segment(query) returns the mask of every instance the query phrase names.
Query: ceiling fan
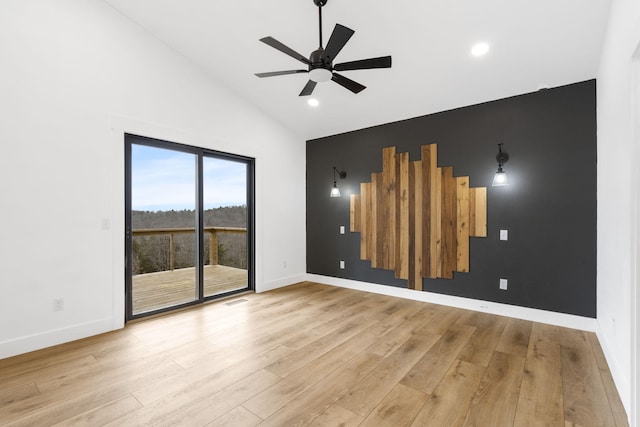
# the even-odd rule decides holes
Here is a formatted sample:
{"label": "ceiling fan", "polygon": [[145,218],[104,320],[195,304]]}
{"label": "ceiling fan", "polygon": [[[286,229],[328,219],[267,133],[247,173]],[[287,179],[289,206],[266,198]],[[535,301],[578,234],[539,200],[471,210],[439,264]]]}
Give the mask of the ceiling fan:
{"label": "ceiling fan", "polygon": [[362,85],[335,72],[342,71],[391,67],[391,56],[380,57],[341,63],[333,65],[333,61],[351,37],[355,31],[337,23],[326,45],[323,49],[322,32],[322,8],[329,0],[313,0],[314,4],[318,6],[319,18],[319,48],[311,53],[307,58],[270,36],[259,39],[264,43],[294,58],[308,66],[308,70],[303,69],[258,73],[254,74],[260,78],[302,73],[308,73],[310,78],[298,96],[306,96],[311,95],[317,83],[331,80],[335,82],[356,94],[366,88]]}

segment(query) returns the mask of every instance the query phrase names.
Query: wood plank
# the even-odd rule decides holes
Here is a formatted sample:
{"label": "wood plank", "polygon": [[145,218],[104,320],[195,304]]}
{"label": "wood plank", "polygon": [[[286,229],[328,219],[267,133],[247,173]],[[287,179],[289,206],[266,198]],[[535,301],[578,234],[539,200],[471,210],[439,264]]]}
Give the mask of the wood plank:
{"label": "wood plank", "polygon": [[[363,352],[348,362],[327,375],[325,379],[316,384],[296,399],[288,404],[263,422],[262,427],[276,427],[298,425],[306,425],[318,417],[324,418],[325,411],[333,413],[332,407],[337,400],[376,368],[383,358],[369,353]],[[361,421],[364,417],[357,416]]]}
{"label": "wood plank", "polygon": [[398,383],[371,413],[360,426],[365,427],[383,427],[387,426],[391,427],[404,426],[409,425],[423,406],[429,395]]}
{"label": "wood plank", "polygon": [[410,214],[409,191],[409,152],[399,153],[396,157],[397,161],[396,164],[397,168],[396,175],[397,182],[396,201],[396,224],[395,267],[396,277],[407,280],[409,279],[409,244],[410,240],[409,229]]}
{"label": "wood plank", "polygon": [[352,427],[356,427],[361,425],[363,418],[339,405],[335,404],[328,408],[309,425],[311,427],[324,427],[329,426]]}
{"label": "wood plank", "polygon": [[333,368],[352,359],[378,338],[372,334],[361,334],[345,342],[295,371],[282,380],[246,401],[243,406],[263,419],[271,416],[291,401],[299,396],[315,384],[325,378],[328,372],[332,372]]}
{"label": "wood plank", "polygon": [[395,351],[381,362],[376,369],[340,398],[337,403],[361,416],[367,416],[374,409],[405,375],[411,368],[431,347],[438,339],[437,335],[425,333],[414,335]]}
{"label": "wood plank", "polygon": [[562,395],[561,354],[559,340],[559,328],[554,326],[539,324],[534,324],[532,330],[515,418],[514,426],[563,427],[564,421]]}
{"label": "wood plank", "polygon": [[443,189],[442,185],[442,168],[438,168],[435,174],[435,189],[433,193],[437,201],[435,208],[435,224],[436,230],[432,235],[436,237],[436,247],[435,251],[435,255],[436,271],[436,278],[442,277],[442,268],[443,264],[442,259],[443,244],[442,237],[442,193]]}
{"label": "wood plank", "polygon": [[381,234],[382,240],[382,244],[378,244],[379,251],[378,257],[382,256],[382,263],[381,267],[388,270],[395,270],[396,230],[396,194],[397,190],[396,173],[396,147],[387,147],[383,149],[383,155],[382,192],[377,195],[382,199],[378,200],[378,205],[382,209],[377,213],[382,215],[378,217],[378,229]]}
{"label": "wood plank", "polygon": [[476,236],[476,222],[477,221],[476,214],[476,188],[469,188],[469,236]]}
{"label": "wood plank", "polygon": [[431,394],[455,360],[457,356],[475,330],[475,328],[467,325],[457,324],[452,324],[444,334],[408,372],[400,382],[405,385],[428,394]]}
{"label": "wood plank", "polygon": [[437,277],[438,264],[439,260],[438,243],[441,233],[439,212],[441,212],[440,198],[441,184],[440,176],[441,172],[437,165],[437,145],[432,143],[429,147],[430,154],[429,159],[430,164],[429,169],[430,193],[429,191],[430,203],[429,221],[430,223],[430,234],[426,236],[429,240],[430,253],[429,254],[430,277],[434,278]]}
{"label": "wood plank", "polygon": [[511,426],[514,421],[514,417],[520,389],[520,384],[525,362],[524,358],[496,351],[488,366],[473,399],[462,426]]}
{"label": "wood plank", "polygon": [[501,338],[496,348],[496,351],[510,354],[521,357],[527,357],[528,352],[532,323],[528,321],[511,318],[508,321]]}
{"label": "wood plank", "polygon": [[458,426],[463,422],[472,399],[479,385],[485,371],[484,367],[458,360],[449,368],[440,383],[433,392],[411,426],[416,427],[428,426],[433,427],[453,427]]}
{"label": "wood plank", "polygon": [[421,236],[423,253],[421,269],[423,273],[424,277],[435,278],[435,274],[432,269],[431,261],[433,252],[435,249],[432,245],[431,237],[433,234],[432,224],[433,211],[435,207],[432,196],[433,192],[433,181],[431,177],[434,172],[432,170],[433,161],[431,157],[433,153],[430,145],[424,145],[421,147],[422,169],[422,191],[421,195],[422,203],[422,225],[421,227],[423,235]]}
{"label": "wood plank", "polygon": [[410,210],[413,217],[411,224],[414,228],[411,232],[410,241],[413,246],[413,254],[410,258],[412,265],[410,269],[410,278],[413,284],[410,288],[423,291],[423,276],[422,263],[424,251],[423,248],[423,241],[424,231],[422,227],[423,221],[423,212],[420,208],[423,204],[423,197],[424,191],[422,185],[422,161],[415,161],[411,163],[411,171],[413,175],[411,182],[413,185],[413,191],[410,193],[413,198],[413,204]]}
{"label": "wood plank", "polygon": [[566,421],[585,426],[598,425],[614,426],[615,422],[605,391],[598,366],[595,360],[587,332],[567,329],[561,329],[560,334],[561,340],[564,417]]}
{"label": "wood plank", "polygon": [[371,183],[360,183],[361,209],[361,231],[360,260],[370,260],[371,256],[371,228],[372,224],[371,213]]}
{"label": "wood plank", "polygon": [[206,427],[227,427],[231,426],[254,427],[259,425],[263,420],[241,406],[238,406],[205,426]]}
{"label": "wood plank", "polygon": [[474,211],[475,215],[475,226],[474,224],[475,231],[471,236],[478,237],[487,237],[487,208],[486,197],[487,191],[486,187],[480,187],[474,188],[475,198],[475,207]]}
{"label": "wood plank", "polygon": [[478,312],[470,312],[466,315],[463,315],[459,322],[474,326],[476,330],[458,356],[458,359],[486,367],[489,363],[506,326],[508,318],[500,316],[496,316]]}
{"label": "wood plank", "polygon": [[350,232],[362,232],[361,224],[360,205],[361,207],[360,194],[350,194]]}
{"label": "wood plank", "polygon": [[142,406],[132,395],[127,395],[121,398],[103,405],[91,410],[75,416],[62,422],[55,424],[57,426],[78,426],[103,425],[116,420],[138,409]]}
{"label": "wood plank", "polygon": [[456,241],[457,254],[456,263],[456,271],[461,272],[469,272],[469,223],[470,219],[469,208],[469,177],[458,177],[456,180]]}
{"label": "wood plank", "polygon": [[260,370],[238,381],[226,388],[196,401],[168,417],[164,418],[159,422],[155,421],[153,425],[158,427],[185,426],[189,425],[200,426],[214,421],[253,396],[261,392],[280,380],[277,375],[271,373],[265,370]]}
{"label": "wood plank", "polygon": [[456,269],[457,248],[456,247],[456,233],[457,217],[456,206],[457,202],[456,189],[456,182],[453,176],[453,167],[442,167],[442,193],[441,197],[442,209],[441,228],[442,226],[442,252],[441,256],[442,272],[440,277],[449,279],[453,278],[453,273]]}
{"label": "wood plank", "polygon": [[373,173],[371,183],[371,194],[370,198],[371,202],[370,214],[371,220],[370,235],[370,246],[371,250],[370,257],[372,268],[382,268],[383,261],[379,251],[381,251],[381,238],[380,234],[384,228],[380,228],[378,215],[382,215],[379,208],[382,184],[382,175],[379,173]]}

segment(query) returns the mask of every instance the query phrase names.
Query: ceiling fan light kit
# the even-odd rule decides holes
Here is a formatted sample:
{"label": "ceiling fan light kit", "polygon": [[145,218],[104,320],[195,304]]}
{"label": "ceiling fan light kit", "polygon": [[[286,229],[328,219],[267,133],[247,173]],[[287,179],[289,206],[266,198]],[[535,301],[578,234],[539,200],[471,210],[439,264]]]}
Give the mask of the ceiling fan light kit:
{"label": "ceiling fan light kit", "polygon": [[334,71],[344,71],[391,67],[391,56],[387,56],[353,61],[333,65],[333,61],[352,36],[355,31],[337,23],[325,47],[323,47],[322,32],[322,7],[327,4],[327,0],[312,0],[319,10],[319,48],[311,53],[307,58],[270,36],[259,39],[264,43],[278,50],[307,65],[307,69],[290,70],[259,73],[254,74],[261,78],[292,74],[308,73],[309,80],[298,96],[307,96],[312,94],[317,83],[331,80],[357,94],[366,88],[366,87]]}

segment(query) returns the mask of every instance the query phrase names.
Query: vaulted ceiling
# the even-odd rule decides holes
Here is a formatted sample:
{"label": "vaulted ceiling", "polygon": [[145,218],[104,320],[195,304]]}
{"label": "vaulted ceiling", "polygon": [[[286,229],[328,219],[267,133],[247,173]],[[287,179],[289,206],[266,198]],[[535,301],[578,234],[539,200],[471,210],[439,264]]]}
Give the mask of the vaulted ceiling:
{"label": "vaulted ceiling", "polygon": [[[305,73],[260,79],[253,73],[304,68],[302,63],[258,41],[265,36],[272,36],[307,57],[318,45],[318,12],[312,0],[253,0],[231,1],[209,0],[104,0],[192,62],[215,80],[246,99],[305,139],[311,139],[534,91],[542,86],[553,87],[595,78],[611,0],[453,0],[445,1],[423,0],[329,0],[323,11],[323,32],[325,44],[336,22],[356,31],[335,62],[342,62],[392,54],[392,69],[346,71],[342,74],[366,86],[365,90],[356,95],[332,82],[319,83],[312,96],[319,101],[318,107],[309,107],[306,97],[297,96],[309,78]],[[482,57],[471,56],[470,49],[477,41],[490,44],[490,52]]]}

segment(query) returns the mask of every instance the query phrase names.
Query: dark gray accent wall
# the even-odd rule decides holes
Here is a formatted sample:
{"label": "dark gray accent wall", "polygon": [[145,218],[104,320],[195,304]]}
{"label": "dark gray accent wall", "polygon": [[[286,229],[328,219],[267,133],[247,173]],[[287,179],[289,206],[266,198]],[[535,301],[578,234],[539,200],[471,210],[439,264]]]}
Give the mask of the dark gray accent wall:
{"label": "dark gray accent wall", "polygon": [[[395,279],[392,271],[371,268],[370,262],[359,260],[360,233],[349,233],[349,193],[359,193],[359,183],[371,181],[371,173],[382,171],[382,148],[395,145],[398,152],[409,152],[411,161],[420,159],[420,145],[438,143],[438,166],[454,166],[454,176],[470,176],[470,187],[487,186],[488,238],[470,238],[470,273],[454,273],[454,279],[424,279],[424,290],[439,293],[589,317],[596,317],[596,118],[595,79],[570,85],[396,122],[343,134],[307,141],[307,271],[311,273],[406,288],[407,281]],[[511,157],[504,167],[511,184],[506,187],[490,187],[497,165],[495,158],[500,140]],[[330,199],[329,192],[333,182],[332,166],[347,172],[347,178],[337,181],[344,197]],[[499,229],[508,229],[509,241],[499,241]],[[508,278],[508,291],[499,290],[499,278]],[[339,225],[345,225],[346,234],[339,235]],[[345,260],[346,269],[339,269],[339,260]]]}

